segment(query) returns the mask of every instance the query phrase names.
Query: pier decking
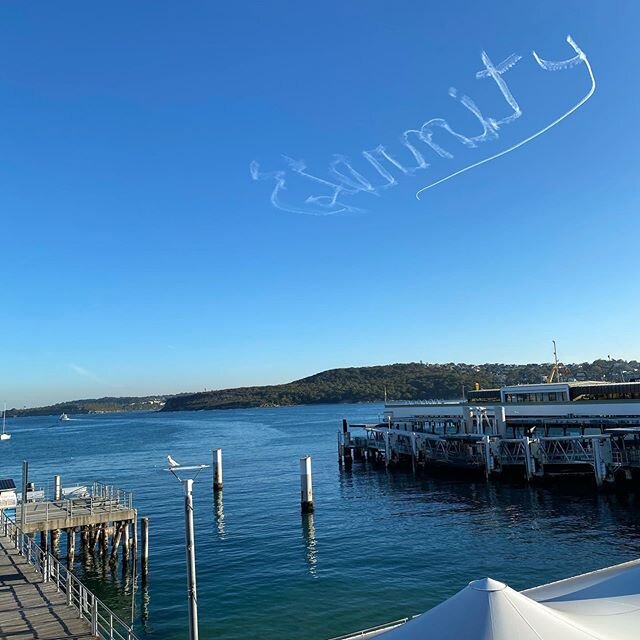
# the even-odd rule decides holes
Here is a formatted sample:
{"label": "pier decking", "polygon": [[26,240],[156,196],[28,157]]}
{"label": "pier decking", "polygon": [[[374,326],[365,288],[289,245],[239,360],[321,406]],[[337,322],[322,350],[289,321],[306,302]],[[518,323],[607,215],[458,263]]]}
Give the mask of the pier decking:
{"label": "pier decking", "polygon": [[55,583],[43,582],[43,577],[21,556],[7,537],[0,536],[0,637],[15,640],[30,640],[34,638],[41,640],[50,640],[73,639],[82,640],[95,638],[88,620],[78,618],[78,612],[67,604],[65,596],[57,591]]}
{"label": "pier decking", "polygon": [[[58,559],[55,544],[51,554],[45,545],[39,546],[34,542],[32,534],[25,533],[5,511],[0,510],[0,638],[51,640],[98,638],[105,640],[136,640],[132,627],[121,619],[79,580],[72,571],[75,531],[70,528],[67,563],[68,568]],[[118,541],[114,540],[114,550],[118,549]],[[43,538],[46,544],[46,532],[41,532]],[[126,560],[122,566],[126,570]]]}
{"label": "pier decking", "polygon": [[90,526],[113,521],[135,521],[137,512],[132,508],[130,503],[119,502],[116,498],[88,496],[88,497],[55,501],[27,503],[25,507],[25,520],[22,520],[22,505],[18,505],[16,512],[16,521],[20,523],[22,528],[25,533]]}

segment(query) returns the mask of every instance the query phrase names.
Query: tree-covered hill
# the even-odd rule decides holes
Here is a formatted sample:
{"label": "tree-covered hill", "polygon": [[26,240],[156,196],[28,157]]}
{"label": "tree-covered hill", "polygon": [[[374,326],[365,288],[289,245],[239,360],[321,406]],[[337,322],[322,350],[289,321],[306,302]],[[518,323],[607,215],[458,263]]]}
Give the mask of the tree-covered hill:
{"label": "tree-covered hill", "polygon": [[[386,394],[388,399],[416,400],[421,399],[453,399],[462,397],[463,388],[469,389],[478,384],[483,388],[505,385],[543,382],[551,369],[550,363],[520,365],[498,364],[435,364],[409,363],[367,367],[335,369],[322,372],[287,384],[229,389],[168,397],[162,411],[198,410],[328,403],[369,402],[382,401]],[[597,360],[592,363],[563,365],[562,370],[566,379],[598,380],[618,381],[639,376],[640,365],[637,361],[609,360]]]}
{"label": "tree-covered hill", "polygon": [[165,396],[150,396],[148,397],[108,397],[96,399],[87,399],[70,401],[41,407],[20,409],[7,409],[7,417],[38,416],[51,415],[58,416],[63,413],[72,414],[101,413],[107,413],[133,411],[148,411],[159,410],[164,404]]}
{"label": "tree-covered hill", "polygon": [[[504,384],[542,383],[552,368],[550,363],[521,365],[505,364],[426,364],[421,362],[367,367],[332,369],[292,382],[278,385],[245,387],[170,396],[123,397],[77,400],[36,408],[7,410],[7,417],[115,412],[149,410],[173,411],[281,406],[304,404],[370,402],[381,402],[387,394],[388,400],[459,399],[464,389],[473,389],[477,382],[482,388],[498,387]],[[564,379],[622,381],[640,377],[640,363],[636,361],[614,360],[597,360],[591,363],[561,365]]]}

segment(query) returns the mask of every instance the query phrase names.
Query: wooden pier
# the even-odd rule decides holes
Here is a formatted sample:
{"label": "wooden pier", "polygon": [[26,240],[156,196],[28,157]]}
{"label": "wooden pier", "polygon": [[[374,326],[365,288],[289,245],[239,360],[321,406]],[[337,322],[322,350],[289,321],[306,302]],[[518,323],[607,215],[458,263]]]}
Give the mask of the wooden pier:
{"label": "wooden pier", "polygon": [[131,626],[123,621],[78,580],[76,576],[52,555],[34,543],[32,535],[25,534],[19,527],[4,511],[0,510],[0,637],[15,640],[31,639],[46,640],[84,639],[97,638],[104,640],[137,640]]}
{"label": "wooden pier", "polygon": [[[26,492],[27,503],[20,502],[16,508],[16,520],[25,534],[40,533],[40,547],[45,550],[50,549],[54,556],[58,557],[61,533],[66,533],[67,562],[69,567],[73,566],[76,549],[76,535],[80,533],[80,552],[84,554],[97,552],[107,558],[108,554],[111,563],[116,563],[121,549],[122,564],[124,570],[129,562],[135,563],[137,555],[137,512],[133,505],[131,493],[95,481],[90,489],[83,490],[80,495],[75,495],[62,500],[62,490],[56,475],[54,497],[50,500],[30,501],[30,492]],[[146,552],[142,556],[146,561]]]}
{"label": "wooden pier", "polygon": [[97,638],[92,632],[90,623],[84,619],[80,619],[76,611],[67,605],[66,597],[58,591],[55,584],[43,582],[42,576],[35,571],[13,546],[7,537],[0,536],[0,637],[15,640],[30,640],[34,638],[41,640],[82,639]]}

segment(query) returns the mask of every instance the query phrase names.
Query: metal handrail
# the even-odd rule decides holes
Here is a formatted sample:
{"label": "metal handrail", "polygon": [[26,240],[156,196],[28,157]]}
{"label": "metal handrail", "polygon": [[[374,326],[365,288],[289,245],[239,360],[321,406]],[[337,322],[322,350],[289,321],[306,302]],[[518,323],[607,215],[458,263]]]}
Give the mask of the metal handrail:
{"label": "metal handrail", "polygon": [[43,582],[54,582],[58,592],[65,594],[67,605],[75,608],[78,612],[80,619],[86,619],[90,626],[92,634],[104,640],[138,640],[131,626],[124,622],[115,614],[86,587],[79,581],[77,577],[62,564],[51,554],[45,551],[34,542],[32,538],[25,534],[15,522],[7,516],[5,512],[0,510],[0,530],[14,545],[18,551],[42,576]]}
{"label": "metal handrail", "polygon": [[104,496],[93,496],[33,503],[28,503],[19,507],[26,508],[25,523],[36,522],[49,522],[49,520],[58,520],[62,518],[70,518],[76,515],[102,513],[112,513],[123,510],[132,509],[132,497],[130,493],[117,490],[123,495],[118,495],[115,491],[112,497]]}

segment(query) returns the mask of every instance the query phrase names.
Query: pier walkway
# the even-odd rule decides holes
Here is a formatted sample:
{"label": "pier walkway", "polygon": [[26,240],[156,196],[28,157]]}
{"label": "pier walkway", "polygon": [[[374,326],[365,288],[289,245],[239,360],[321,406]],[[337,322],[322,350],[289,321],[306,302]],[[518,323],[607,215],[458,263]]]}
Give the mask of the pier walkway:
{"label": "pier walkway", "polygon": [[53,555],[37,545],[31,536],[24,533],[4,511],[0,510],[0,638],[11,640],[24,640],[33,638],[39,640],[91,639],[96,638],[103,640],[137,640],[132,628],[104,604],[61,562]]}
{"label": "pier walkway", "polygon": [[64,594],[58,591],[54,582],[43,582],[43,577],[21,556],[7,537],[0,536],[0,637],[12,640],[30,640],[34,638],[41,640],[50,640],[73,639],[82,640],[96,638],[92,633],[90,623],[85,619],[80,619],[77,610],[67,604]]}

